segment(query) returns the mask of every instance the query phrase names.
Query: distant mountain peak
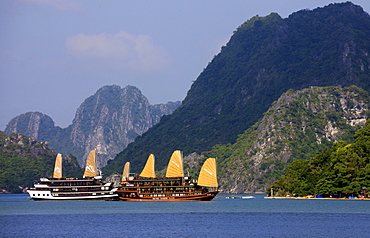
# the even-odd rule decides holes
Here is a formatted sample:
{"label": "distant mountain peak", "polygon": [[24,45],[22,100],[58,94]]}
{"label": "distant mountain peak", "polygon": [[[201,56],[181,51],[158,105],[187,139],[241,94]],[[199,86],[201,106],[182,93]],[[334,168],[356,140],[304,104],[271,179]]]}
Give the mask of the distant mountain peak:
{"label": "distant mountain peak", "polygon": [[14,118],[8,123],[4,132],[7,134],[20,133],[36,138],[40,138],[44,139],[42,135],[51,131],[56,130],[55,124],[53,120],[48,116],[40,112],[28,112],[18,116]]}
{"label": "distant mountain peak", "polygon": [[6,128],[5,133],[21,133],[35,138],[39,140],[49,141],[52,148],[61,153],[71,153],[78,157],[81,166],[83,163],[91,149],[97,149],[98,164],[100,168],[104,166],[108,160],[112,159],[139,135],[143,134],[147,130],[159,121],[162,116],[170,114],[182,103],[178,102],[169,102],[165,104],[150,105],[148,100],[137,87],[129,85],[123,88],[117,85],[106,85],[97,90],[96,93],[85,99],[77,110],[75,117],[71,125],[64,129],[54,126],[53,120],[48,116],[38,112],[32,112],[21,115],[12,119]]}

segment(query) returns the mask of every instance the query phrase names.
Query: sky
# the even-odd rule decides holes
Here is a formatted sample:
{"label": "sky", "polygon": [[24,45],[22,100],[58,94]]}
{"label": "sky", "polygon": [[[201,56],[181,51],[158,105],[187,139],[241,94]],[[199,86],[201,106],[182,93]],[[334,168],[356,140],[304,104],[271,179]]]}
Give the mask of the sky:
{"label": "sky", "polygon": [[[322,0],[258,0],[181,0],[39,0],[0,0],[0,130],[3,131],[10,120],[18,115],[32,111],[38,111],[51,117],[57,126],[64,128],[71,124],[77,110],[83,101],[105,85],[136,86],[148,99],[151,104],[165,103],[169,101],[182,101],[195,80],[212,59],[228,41],[235,30],[244,22],[256,15],[265,16],[274,11],[284,18],[294,12],[304,9],[312,9],[325,6],[334,2]],[[366,12],[370,13],[370,0],[356,0],[352,3],[362,6]]]}

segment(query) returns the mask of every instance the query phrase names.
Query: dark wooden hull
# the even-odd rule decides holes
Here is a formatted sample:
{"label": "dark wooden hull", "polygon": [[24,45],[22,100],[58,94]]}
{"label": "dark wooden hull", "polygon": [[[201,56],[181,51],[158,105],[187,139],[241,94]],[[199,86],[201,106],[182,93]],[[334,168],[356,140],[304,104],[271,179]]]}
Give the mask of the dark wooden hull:
{"label": "dark wooden hull", "polygon": [[[140,196],[138,192],[137,191],[117,190],[116,192],[118,195],[118,199],[122,201],[192,201],[190,200],[197,201],[211,201],[218,193],[218,191],[213,191],[204,193],[196,194],[190,194],[178,196],[169,195],[163,196],[152,197]],[[164,195],[162,194],[157,194],[160,195]]]}

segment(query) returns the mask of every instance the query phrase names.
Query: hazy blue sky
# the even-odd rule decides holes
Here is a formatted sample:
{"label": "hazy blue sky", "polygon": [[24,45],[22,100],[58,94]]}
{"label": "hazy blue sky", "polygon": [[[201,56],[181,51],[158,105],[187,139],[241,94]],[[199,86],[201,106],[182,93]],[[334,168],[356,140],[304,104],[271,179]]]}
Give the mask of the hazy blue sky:
{"label": "hazy blue sky", "polygon": [[[275,11],[284,18],[296,11],[303,9],[312,9],[325,6],[333,2],[322,0],[258,0],[184,0],[180,1],[172,0],[99,0],[0,0],[0,126],[0,130],[4,130],[7,123],[14,117],[30,111],[38,111],[50,116],[58,126],[65,127],[71,124],[77,109],[86,98],[92,95],[102,86],[115,84],[124,87],[129,84],[138,87],[149,100],[151,104],[164,103],[171,101],[183,100],[192,83],[212,59],[227,42],[235,29],[254,15],[265,16]],[[363,7],[366,12],[370,12],[370,0],[356,0],[352,2]]]}

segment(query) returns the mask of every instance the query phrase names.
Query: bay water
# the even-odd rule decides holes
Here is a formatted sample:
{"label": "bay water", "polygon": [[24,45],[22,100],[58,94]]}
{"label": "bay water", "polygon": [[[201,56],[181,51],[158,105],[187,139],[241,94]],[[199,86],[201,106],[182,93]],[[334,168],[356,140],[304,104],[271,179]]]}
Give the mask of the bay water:
{"label": "bay water", "polygon": [[330,200],[296,199],[264,199],[264,195],[254,195],[256,199],[226,199],[223,194],[209,202],[186,201],[176,202],[133,202],[111,201],[32,201],[27,194],[0,194],[0,237],[370,237],[370,201],[358,200]]}

